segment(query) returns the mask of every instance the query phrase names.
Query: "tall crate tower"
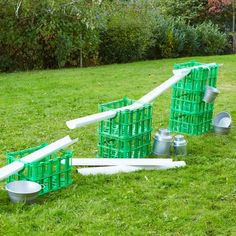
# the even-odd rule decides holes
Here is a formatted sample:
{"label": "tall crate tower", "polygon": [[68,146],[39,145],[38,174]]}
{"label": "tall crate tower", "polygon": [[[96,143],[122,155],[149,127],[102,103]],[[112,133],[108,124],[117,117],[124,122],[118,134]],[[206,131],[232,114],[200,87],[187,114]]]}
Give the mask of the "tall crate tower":
{"label": "tall crate tower", "polygon": [[[98,157],[107,158],[139,158],[148,156],[151,152],[151,143],[152,121],[152,104],[143,104],[143,106],[136,110],[124,110],[117,112],[117,115],[113,118],[105,120],[100,122],[98,132],[99,139],[98,142]],[[101,112],[111,110],[133,104],[136,101],[125,97],[125,98],[111,102],[99,105],[99,109]]]}
{"label": "tall crate tower", "polygon": [[177,132],[190,135],[200,135],[207,132],[211,130],[212,124],[212,119],[214,107],[214,103],[205,103],[203,99],[205,91],[207,85],[214,87],[216,87],[217,78],[219,65],[213,64],[206,66],[202,64],[195,61],[179,64],[174,65],[174,69],[181,69],[190,67],[195,66],[201,66],[193,69],[191,71],[186,77],[173,86],[172,91],[171,104],[169,126],[170,131]]}

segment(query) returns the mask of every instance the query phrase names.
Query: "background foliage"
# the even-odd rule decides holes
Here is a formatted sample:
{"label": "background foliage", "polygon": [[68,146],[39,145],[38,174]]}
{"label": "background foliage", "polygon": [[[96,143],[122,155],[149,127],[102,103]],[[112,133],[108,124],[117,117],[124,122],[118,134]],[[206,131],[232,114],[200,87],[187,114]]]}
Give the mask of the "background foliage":
{"label": "background foliage", "polygon": [[87,66],[100,64],[121,63],[144,59],[150,59],[186,56],[220,54],[229,49],[228,36],[222,31],[224,27],[215,25],[212,21],[220,22],[214,14],[208,14],[209,7],[206,1],[200,1],[192,0],[184,1],[162,0],[138,1],[80,0],[71,1],[67,0],[54,1],[50,0],[35,1],[23,0],[0,0],[0,71],[25,70],[47,68],[55,68],[77,66]]}

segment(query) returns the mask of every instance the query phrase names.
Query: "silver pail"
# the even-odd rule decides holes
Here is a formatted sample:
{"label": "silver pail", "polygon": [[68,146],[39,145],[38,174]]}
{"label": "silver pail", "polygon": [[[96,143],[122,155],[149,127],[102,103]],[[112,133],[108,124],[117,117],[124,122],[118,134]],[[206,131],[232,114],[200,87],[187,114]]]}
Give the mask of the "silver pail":
{"label": "silver pail", "polygon": [[22,181],[16,181],[8,183],[5,187],[5,188],[8,192],[8,194],[10,198],[10,200],[14,203],[22,202],[30,204],[35,202],[38,195],[42,188],[42,186],[36,182],[28,181],[20,180]]}
{"label": "silver pail", "polygon": [[207,103],[211,103],[214,102],[214,101],[219,93],[220,93],[218,89],[211,86],[206,86],[206,88],[204,96],[203,101]]}
{"label": "silver pail", "polygon": [[218,134],[227,134],[229,133],[232,126],[232,119],[229,113],[227,112],[221,112],[217,114],[213,120],[212,124],[213,126],[214,132]]}

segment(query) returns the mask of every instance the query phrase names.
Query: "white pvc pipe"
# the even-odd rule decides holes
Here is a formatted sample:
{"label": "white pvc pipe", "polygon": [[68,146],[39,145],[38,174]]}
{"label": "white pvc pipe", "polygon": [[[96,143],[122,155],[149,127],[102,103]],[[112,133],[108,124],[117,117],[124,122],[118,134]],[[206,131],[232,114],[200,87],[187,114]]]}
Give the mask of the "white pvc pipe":
{"label": "white pvc pipe", "polygon": [[69,137],[71,136],[67,136],[45,147],[26,156],[21,159],[24,162],[29,163],[41,160],[42,159],[46,156],[47,156],[53,153],[70,145],[78,141],[78,139],[73,140]]}
{"label": "white pvc pipe", "polygon": [[170,162],[168,163],[155,166],[156,165],[148,166],[137,166],[133,165],[132,167],[137,167],[147,170],[156,170],[154,169],[162,170],[174,168],[187,166],[185,165],[187,164],[183,161],[172,161],[174,162]]}
{"label": "white pvc pipe", "polygon": [[131,172],[139,170],[141,170],[142,169],[138,167],[128,166],[112,166],[108,167],[103,167],[85,168],[79,168],[78,167],[77,172],[83,175],[89,175],[104,174],[108,175],[111,174],[122,173]]}
{"label": "white pvc pipe", "polygon": [[51,154],[74,143],[77,142],[78,139],[73,140],[68,136],[65,137],[49,145],[30,154],[22,158],[21,161],[16,161],[1,168],[0,169],[0,180],[2,180],[14,174],[23,169],[24,169],[24,163],[29,163],[33,162],[38,161]]}
{"label": "white pvc pipe", "polygon": [[103,167],[85,168],[79,168],[78,167],[77,172],[83,175],[89,175],[104,174],[106,175],[120,173],[132,172],[140,170],[162,170],[176,168],[183,167],[187,164],[183,161],[176,161],[178,162],[173,162],[165,165],[155,166],[151,166],[147,167],[143,166],[144,167],[130,166],[117,166]]}
{"label": "white pvc pipe", "polygon": [[125,166],[123,165],[132,166],[156,166],[163,165],[167,164],[172,163],[172,159],[168,158],[154,158],[128,158],[127,159],[121,158],[72,158],[72,165],[75,166],[121,166],[119,165]]}
{"label": "white pvc pipe", "polygon": [[[165,165],[161,165],[157,168],[160,170],[163,170],[175,168],[185,167],[186,165],[185,161],[175,161],[173,162]],[[152,170],[152,167],[151,168]]]}
{"label": "white pvc pipe", "polygon": [[24,168],[24,164],[22,162],[16,161],[12,163],[5,166],[1,168],[0,169],[0,180],[1,180],[5,179],[11,175],[12,175],[18,172]]}
{"label": "white pvc pipe", "polygon": [[188,69],[184,70],[176,70],[174,75],[169,79],[167,80],[159,86],[157,87],[153,90],[138,100],[138,102],[145,103],[151,103],[154,99],[160,95],[174,84],[181,80],[183,78],[188,74],[190,73],[191,69]]}
{"label": "white pvc pipe", "polygon": [[[183,69],[174,70],[173,73],[174,75],[169,79],[144,96],[138,100],[139,102],[144,103],[149,103],[153,101],[153,100],[164,92],[173,85],[190,73],[191,69],[202,67],[208,68],[209,66],[216,65],[216,63],[210,63],[208,64],[207,64],[196,66],[191,67]],[[126,109],[133,110],[140,108],[142,105],[139,103],[134,103],[134,104],[124,107],[104,112],[98,113],[80,118],[72,120],[65,122],[68,127],[68,128],[73,129],[93,123],[101,121],[107,119],[115,117],[118,111],[121,111]]]}
{"label": "white pvc pipe", "polygon": [[134,103],[134,104],[112,110],[107,111],[94,114],[80,118],[72,120],[66,122],[66,126],[67,124],[68,128],[73,129],[77,128],[93,123],[108,119],[113,118],[115,117],[118,111],[127,110],[134,110],[139,108],[143,106],[142,104],[138,103]]}
{"label": "white pvc pipe", "polygon": [[68,127],[68,128],[73,129],[77,128],[93,123],[111,118],[115,117],[118,111],[126,110],[126,109],[130,110],[134,110],[139,108],[143,106],[142,103],[148,103],[154,100],[154,99],[180,80],[186,76],[192,70],[188,69],[180,69],[169,79],[162,84],[157,87],[149,93],[138,100],[138,102],[131,105],[116,109],[99,113],[72,120],[65,122]]}
{"label": "white pvc pipe", "polygon": [[66,122],[66,126],[67,125],[69,129],[73,129],[78,128],[82,126],[96,122],[98,122],[107,119],[112,118],[116,116],[116,112],[111,110],[109,111],[108,111],[91,115],[76,119],[72,120]]}

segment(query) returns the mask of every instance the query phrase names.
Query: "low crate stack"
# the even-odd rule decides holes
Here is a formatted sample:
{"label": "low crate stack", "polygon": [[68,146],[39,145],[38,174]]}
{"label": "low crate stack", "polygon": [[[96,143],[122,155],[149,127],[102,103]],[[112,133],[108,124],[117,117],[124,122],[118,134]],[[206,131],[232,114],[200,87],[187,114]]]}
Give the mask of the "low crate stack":
{"label": "low crate stack", "polygon": [[205,91],[207,85],[214,87],[216,87],[217,78],[219,65],[213,64],[207,67],[203,64],[193,61],[187,63],[177,64],[174,67],[174,69],[181,69],[190,67],[194,66],[198,66],[202,65],[202,67],[194,68],[191,71],[186,77],[173,86],[172,91],[171,105],[169,125],[169,129],[174,132],[177,132],[190,135],[199,135],[208,132],[212,127],[212,119],[214,107],[214,103],[205,103],[203,99]]}
{"label": "low crate stack", "polygon": [[[42,185],[42,189],[38,195],[41,195],[63,188],[72,184],[72,152],[64,150],[61,150],[44,158],[43,160],[37,162],[29,163],[25,163],[25,168],[21,171],[15,174],[10,176],[7,181],[8,183],[13,181],[20,180],[26,180],[36,182]],[[21,158],[34,152],[48,145],[47,144],[43,144],[36,147],[23,150],[16,152],[7,152],[6,155],[7,161],[7,165],[15,161],[21,161]]]}
{"label": "low crate stack", "polygon": [[[98,133],[99,137],[98,150],[98,157],[107,158],[139,158],[148,156],[151,152],[151,143],[152,121],[152,104],[144,104],[141,108],[132,111],[127,109],[122,111],[117,112],[117,114],[114,118],[103,121],[100,122],[99,127]],[[123,107],[129,105],[133,104],[135,101],[125,97],[125,98],[105,104],[100,104],[99,109],[101,112]]]}

